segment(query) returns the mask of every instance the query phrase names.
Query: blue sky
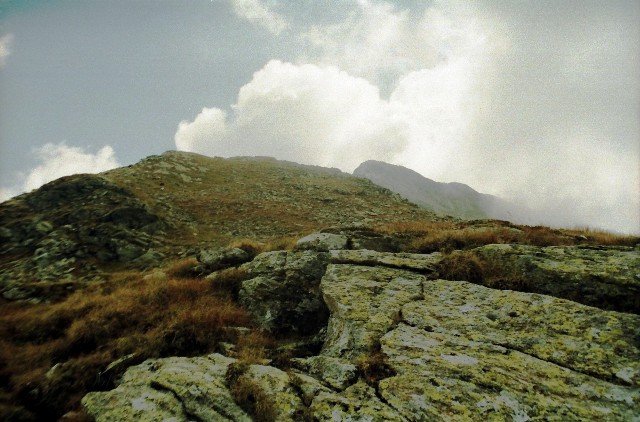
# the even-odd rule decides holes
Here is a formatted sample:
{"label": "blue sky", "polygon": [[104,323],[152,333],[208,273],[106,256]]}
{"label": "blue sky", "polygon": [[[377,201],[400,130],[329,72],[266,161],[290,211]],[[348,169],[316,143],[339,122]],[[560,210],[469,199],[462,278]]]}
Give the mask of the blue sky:
{"label": "blue sky", "polygon": [[389,2],[372,0],[312,1],[245,0],[27,1],[0,0],[0,195],[3,199],[69,173],[101,171],[174,148],[218,156],[265,155],[306,163],[337,167],[350,172],[361,162],[372,158],[406,166],[437,181],[456,181],[537,209],[545,215],[545,223],[567,226],[586,225],[624,232],[640,232],[640,28],[640,4],[636,1],[415,1]]}

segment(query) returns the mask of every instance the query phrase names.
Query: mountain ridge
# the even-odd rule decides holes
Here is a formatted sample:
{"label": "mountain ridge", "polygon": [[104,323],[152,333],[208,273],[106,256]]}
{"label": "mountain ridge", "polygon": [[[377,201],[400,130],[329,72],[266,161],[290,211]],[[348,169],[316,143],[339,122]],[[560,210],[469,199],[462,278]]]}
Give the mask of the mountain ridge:
{"label": "mountain ridge", "polygon": [[354,171],[354,175],[366,178],[379,185],[389,189],[399,194],[406,199],[439,214],[449,215],[469,220],[487,218],[506,220],[522,224],[532,224],[531,213],[525,209],[493,195],[481,193],[465,184],[457,182],[441,183],[425,177],[415,171],[405,167],[374,160],[368,160],[359,165]]}

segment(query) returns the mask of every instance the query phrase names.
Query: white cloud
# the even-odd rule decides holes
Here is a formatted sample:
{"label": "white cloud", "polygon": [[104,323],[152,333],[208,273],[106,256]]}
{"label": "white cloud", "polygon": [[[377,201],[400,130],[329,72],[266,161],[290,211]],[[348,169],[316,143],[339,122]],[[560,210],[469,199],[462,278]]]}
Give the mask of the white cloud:
{"label": "white cloud", "polygon": [[233,7],[236,15],[250,22],[259,26],[276,35],[278,35],[287,29],[289,25],[285,18],[272,10],[261,0],[232,0]]}
{"label": "white cloud", "polygon": [[640,231],[640,150],[638,146],[638,82],[637,39],[623,36],[617,18],[601,19],[600,6],[585,14],[565,5],[552,10],[537,4],[509,6],[491,3],[436,0],[420,12],[400,9],[388,2],[360,0],[340,22],[316,25],[297,35],[306,47],[295,64],[271,61],[242,88],[230,114],[218,108],[206,108],[191,122],[181,122],[175,137],[177,148],[215,155],[268,155],[300,162],[336,166],[349,171],[365,159],[377,159],[407,166],[435,180],[464,182],[483,192],[498,194],[537,209],[544,223],[569,226],[578,224],[636,233]]}
{"label": "white cloud", "polygon": [[256,73],[251,81],[240,89],[237,104],[233,106],[233,118],[228,118],[225,112],[219,109],[206,108],[191,122],[181,121],[175,136],[176,148],[213,155],[231,156],[238,155],[266,155],[308,163],[314,163],[352,169],[359,164],[365,155],[390,160],[407,140],[406,126],[398,104],[381,99],[377,88],[365,80],[353,77],[333,67],[324,67],[313,65],[296,65],[273,60]]}
{"label": "white cloud", "polygon": [[20,193],[36,189],[48,182],[64,176],[81,173],[97,173],[115,168],[119,166],[113,149],[109,146],[104,146],[95,154],[87,152],[81,148],[68,146],[63,143],[58,144],[48,143],[33,151],[41,164],[34,168],[25,177],[20,187],[6,187],[0,189],[0,200],[5,200]]}
{"label": "white cloud", "polygon": [[2,67],[6,62],[7,57],[12,53],[11,47],[13,42],[14,37],[13,34],[7,34],[0,37],[0,67]]}
{"label": "white cloud", "polygon": [[391,3],[379,1],[360,0],[350,14],[343,21],[329,25],[315,25],[299,36],[308,48],[300,57],[301,62],[311,62],[337,66],[353,75],[366,78],[374,83],[393,86],[397,79],[410,72],[440,66],[452,59],[472,54],[479,60],[486,49],[486,36],[484,32],[491,26],[472,15],[474,11],[461,2],[438,1],[431,7],[427,7],[421,15],[415,16],[407,10],[399,10]]}

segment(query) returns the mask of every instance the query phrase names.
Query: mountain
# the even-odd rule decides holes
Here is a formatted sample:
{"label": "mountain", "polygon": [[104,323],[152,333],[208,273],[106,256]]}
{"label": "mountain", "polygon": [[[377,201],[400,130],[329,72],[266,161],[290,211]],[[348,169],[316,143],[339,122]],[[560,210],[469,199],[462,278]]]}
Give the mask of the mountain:
{"label": "mountain", "polygon": [[[396,222],[416,219],[439,220],[434,215],[398,198],[389,191],[370,182],[333,169],[296,164],[264,157],[214,158],[183,152],[168,152],[162,155],[149,157],[136,164],[95,175],[76,175],[58,179],[36,190],[0,204],[0,293],[6,298],[18,299],[31,297],[42,289],[41,281],[58,281],[52,288],[60,288],[62,280],[99,280],[105,269],[124,268],[149,268],[186,254],[195,248],[226,245],[235,240],[249,239],[263,244],[284,242],[324,227],[358,225],[365,225],[374,221]],[[26,283],[31,277],[38,281]]]}
{"label": "mountain", "polygon": [[449,215],[465,219],[475,219],[490,218],[515,222],[523,224],[531,224],[530,212],[525,209],[495,196],[480,193],[465,184],[457,183],[442,183],[431,180],[410,169],[400,166],[374,160],[370,160],[363,163],[353,171],[354,176],[362,177],[399,194],[406,199],[438,214]]}
{"label": "mountain", "polygon": [[[534,227],[487,219],[469,221],[436,214],[371,181],[336,170],[261,157],[213,158],[182,152],[168,152],[104,173],[67,176],[0,204],[0,419],[10,421],[321,420],[365,418],[369,420],[513,419],[628,420],[638,413],[640,378],[640,349],[637,342],[640,326],[640,239],[597,232]],[[449,184],[442,207],[484,210],[469,198],[484,198],[465,185]],[[423,181],[411,174],[411,184]]]}

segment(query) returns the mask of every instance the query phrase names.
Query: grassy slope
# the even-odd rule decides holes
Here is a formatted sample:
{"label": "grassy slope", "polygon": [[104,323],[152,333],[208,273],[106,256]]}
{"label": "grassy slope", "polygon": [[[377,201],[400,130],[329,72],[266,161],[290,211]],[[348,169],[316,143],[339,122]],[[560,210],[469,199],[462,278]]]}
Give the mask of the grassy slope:
{"label": "grassy slope", "polygon": [[134,166],[104,173],[109,180],[132,191],[148,205],[151,211],[176,223],[176,227],[168,237],[177,244],[227,243],[234,239],[247,238],[258,241],[266,241],[289,236],[300,236],[327,226],[377,222],[398,222],[419,219],[437,219],[433,214],[403,200],[367,180],[354,177],[336,170],[307,166],[265,158],[241,159],[209,158],[195,154],[171,152],[149,158]]}

